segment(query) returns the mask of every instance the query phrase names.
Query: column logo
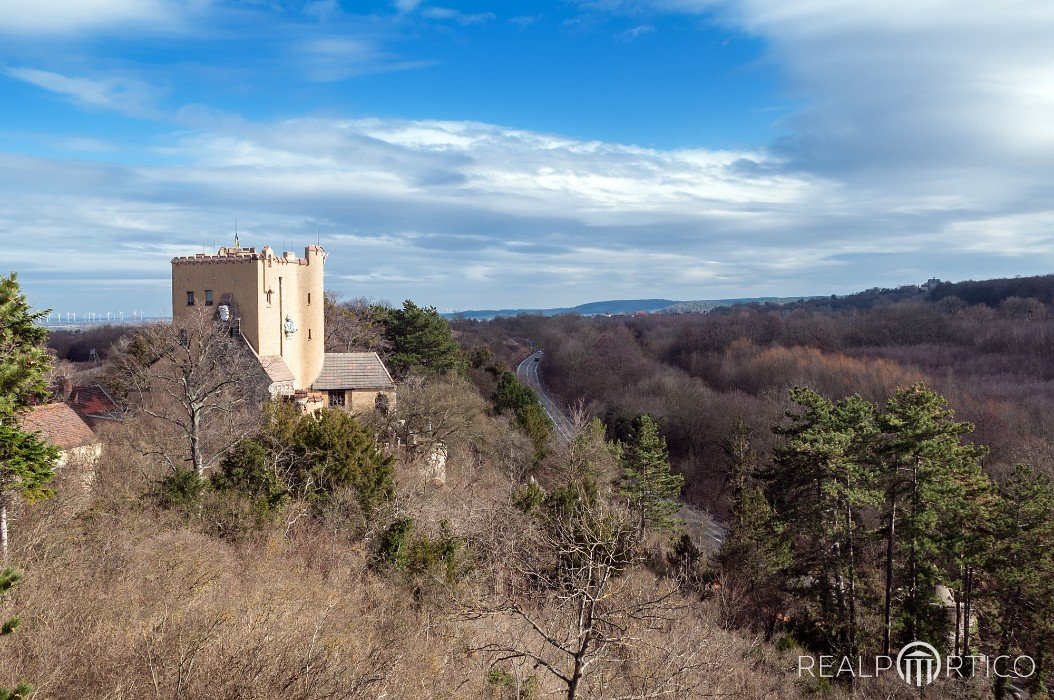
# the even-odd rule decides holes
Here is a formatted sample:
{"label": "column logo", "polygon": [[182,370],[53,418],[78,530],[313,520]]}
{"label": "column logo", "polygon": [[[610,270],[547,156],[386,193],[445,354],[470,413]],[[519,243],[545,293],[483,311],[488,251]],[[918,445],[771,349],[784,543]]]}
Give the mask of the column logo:
{"label": "column logo", "polygon": [[904,646],[897,655],[896,664],[896,671],[906,683],[918,687],[923,687],[933,682],[940,674],[942,663],[940,653],[930,644],[920,641],[914,641]]}

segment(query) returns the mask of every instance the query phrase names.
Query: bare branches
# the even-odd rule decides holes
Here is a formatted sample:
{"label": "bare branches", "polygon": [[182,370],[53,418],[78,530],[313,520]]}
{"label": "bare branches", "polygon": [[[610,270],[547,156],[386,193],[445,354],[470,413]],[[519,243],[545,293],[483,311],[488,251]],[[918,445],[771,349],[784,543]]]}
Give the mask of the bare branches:
{"label": "bare branches", "polygon": [[266,379],[259,365],[242,339],[231,333],[229,327],[215,320],[206,309],[177,325],[160,324],[143,328],[123,340],[114,361],[118,381],[128,396],[134,410],[158,436],[168,436],[159,451],[155,444],[143,444],[142,453],[155,455],[168,465],[189,463],[201,476],[214,465],[247,434],[258,426],[259,410],[267,398]]}
{"label": "bare branches", "polygon": [[[620,665],[656,631],[672,623],[684,607],[675,587],[665,587],[633,567],[638,560],[636,526],[625,513],[579,494],[578,499],[564,504],[551,504],[537,519],[527,546],[517,553],[515,567],[524,586],[511,597],[486,605],[466,606],[466,614],[506,617],[512,625],[500,637],[477,648],[491,655],[491,666],[513,660],[526,660],[543,669],[565,689],[569,700],[579,698],[591,675],[603,680],[609,668]],[[689,656],[673,654],[666,661],[667,681],[688,672],[692,665]]]}
{"label": "bare branches", "polygon": [[390,347],[384,335],[385,327],[384,318],[387,311],[384,305],[375,303],[363,298],[355,298],[343,302],[340,293],[330,291],[325,293],[325,347],[327,352],[377,351],[383,353]]}

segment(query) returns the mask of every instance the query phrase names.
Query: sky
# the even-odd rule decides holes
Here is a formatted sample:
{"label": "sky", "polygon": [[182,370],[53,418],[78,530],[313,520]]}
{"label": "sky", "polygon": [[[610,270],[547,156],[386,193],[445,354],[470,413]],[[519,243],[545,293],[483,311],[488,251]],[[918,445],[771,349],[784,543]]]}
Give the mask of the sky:
{"label": "sky", "polygon": [[328,251],[327,286],[346,295],[398,303],[406,297],[442,310],[563,306],[604,299],[654,298],[689,299],[842,293],[940,278],[955,280],[1050,273],[1054,263],[1054,4],[1047,0],[885,0],[503,0],[0,0],[0,272],[17,271],[33,305],[72,312],[169,314],[170,258],[231,244],[236,224],[243,244],[301,251],[318,239]]}

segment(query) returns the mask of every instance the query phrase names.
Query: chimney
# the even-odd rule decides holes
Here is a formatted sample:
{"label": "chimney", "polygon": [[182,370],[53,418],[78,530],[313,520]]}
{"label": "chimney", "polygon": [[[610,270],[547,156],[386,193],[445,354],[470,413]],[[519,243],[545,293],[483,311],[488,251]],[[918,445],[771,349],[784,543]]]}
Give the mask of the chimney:
{"label": "chimney", "polygon": [[60,397],[63,401],[70,399],[73,391],[73,385],[72,378],[67,376],[63,376],[59,378],[59,385],[61,394]]}

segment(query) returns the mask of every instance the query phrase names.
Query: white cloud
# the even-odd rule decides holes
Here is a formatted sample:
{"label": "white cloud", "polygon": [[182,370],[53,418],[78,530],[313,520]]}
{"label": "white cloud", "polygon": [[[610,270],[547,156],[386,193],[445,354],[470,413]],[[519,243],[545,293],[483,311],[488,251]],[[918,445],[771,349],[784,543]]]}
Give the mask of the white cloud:
{"label": "white cloud", "polygon": [[[765,40],[770,57],[784,77],[790,95],[807,103],[805,109],[784,124],[796,135],[786,146],[804,167],[883,178],[885,183],[928,188],[935,178],[945,181],[948,169],[993,169],[998,179],[1037,169],[1054,154],[1054,44],[1054,4],[1044,0],[1021,0],[998,4],[952,0],[894,0],[872,3],[825,0],[588,0],[578,3],[584,8],[634,14],[647,11],[699,13]],[[974,191],[987,189],[991,184],[975,177]]]}
{"label": "white cloud", "polygon": [[49,71],[26,67],[13,67],[3,70],[10,77],[34,85],[67,98],[78,106],[93,110],[108,110],[136,117],[151,117],[157,115],[156,102],[161,92],[145,82],[125,77],[109,77],[102,79],[69,76]]}
{"label": "white cloud", "polygon": [[[629,26],[652,26],[648,11],[700,12],[763,39],[792,96],[806,105],[782,125],[792,136],[768,147],[733,150],[649,149],[464,121],[308,118],[261,124],[196,106],[179,110],[180,131],[165,138],[162,165],[142,165],[0,156],[0,189],[12,194],[0,204],[0,238],[34,241],[9,257],[42,294],[90,262],[94,275],[120,279],[129,254],[138,255],[136,276],[168,277],[167,252],[139,255],[144,241],[195,250],[226,239],[231,220],[238,218],[247,239],[281,245],[286,240],[312,242],[317,224],[331,250],[330,281],[353,295],[415,298],[444,307],[560,305],[613,296],[711,297],[838,292],[938,277],[959,278],[1048,271],[1054,264],[1054,52],[1054,4],[1018,2],[1002,6],[922,0],[863,5],[832,0],[749,0],[600,2],[588,7],[640,14]],[[401,66],[374,41],[350,36],[320,36],[295,44],[292,53],[318,81]],[[124,109],[141,92],[138,110],[151,108],[150,90],[136,90],[134,83],[14,68],[7,73],[95,109]],[[45,269],[35,251],[42,246],[70,251]],[[440,11],[432,19],[457,21],[442,9],[402,1],[400,11]]]}
{"label": "white cloud", "polygon": [[523,28],[530,26],[538,22],[541,18],[541,16],[531,15],[522,15],[509,18],[508,22]]}
{"label": "white cloud", "polygon": [[617,38],[621,41],[626,42],[630,42],[642,36],[656,32],[655,26],[648,24],[641,24],[620,33]]}
{"label": "white cloud", "polygon": [[451,8],[443,7],[426,7],[421,11],[421,15],[429,19],[444,21],[447,20],[452,20],[464,25],[472,25],[485,23],[494,20],[497,16],[492,12],[470,13],[465,13]]}
{"label": "white cloud", "polygon": [[304,6],[302,11],[306,15],[321,20],[327,20],[340,14],[341,9],[338,0],[309,0]]}
{"label": "white cloud", "polygon": [[318,82],[338,81],[361,75],[409,70],[426,67],[431,64],[427,61],[400,59],[385,50],[373,39],[342,36],[322,36],[301,42],[293,47],[294,54],[309,79]]}
{"label": "white cloud", "polygon": [[[611,296],[710,297],[839,291],[904,281],[905,258],[918,277],[956,275],[934,262],[951,257],[991,269],[1003,259],[1020,271],[1054,264],[1054,220],[1048,214],[1017,218],[986,212],[948,213],[948,201],[874,197],[818,175],[788,172],[783,158],[766,151],[660,150],[576,139],[473,122],[384,120],[296,119],[272,123],[239,122],[201,114],[193,132],[171,134],[163,154],[170,165],[119,165],[0,156],[0,186],[12,196],[0,210],[0,234],[67,251],[46,269],[32,255],[11,259],[45,295],[68,289],[48,286],[49,279],[78,274],[90,258],[94,276],[122,277],[130,251],[160,243],[190,251],[226,242],[233,219],[239,219],[244,241],[257,244],[312,243],[317,225],[330,252],[330,283],[351,295],[416,298],[445,307],[555,305]],[[167,252],[136,257],[138,269],[167,277]],[[892,252],[900,254],[896,266],[881,261]]]}
{"label": "white cloud", "polygon": [[0,4],[0,34],[35,35],[57,35],[134,27],[168,31],[185,26],[186,17],[199,12],[208,7],[208,0],[3,0]]}

